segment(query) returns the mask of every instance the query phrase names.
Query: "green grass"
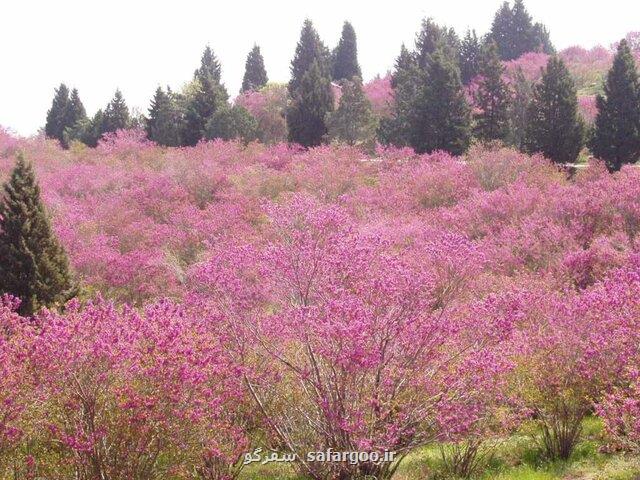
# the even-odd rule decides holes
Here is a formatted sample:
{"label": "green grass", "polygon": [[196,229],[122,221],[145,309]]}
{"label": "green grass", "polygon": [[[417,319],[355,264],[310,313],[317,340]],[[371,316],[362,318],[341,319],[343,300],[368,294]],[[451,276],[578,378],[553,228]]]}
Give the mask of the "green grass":
{"label": "green grass", "polygon": [[[603,441],[601,421],[595,417],[584,420],[582,440],[568,461],[548,462],[526,430],[521,434],[506,439],[497,446],[494,454],[476,480],[640,480],[640,457],[606,454],[599,451]],[[428,480],[441,477],[434,476],[441,468],[440,452],[437,444],[413,452],[405,458],[393,480]],[[290,465],[278,464],[276,465],[251,465],[244,470],[240,480],[307,480],[303,477],[298,476]]]}

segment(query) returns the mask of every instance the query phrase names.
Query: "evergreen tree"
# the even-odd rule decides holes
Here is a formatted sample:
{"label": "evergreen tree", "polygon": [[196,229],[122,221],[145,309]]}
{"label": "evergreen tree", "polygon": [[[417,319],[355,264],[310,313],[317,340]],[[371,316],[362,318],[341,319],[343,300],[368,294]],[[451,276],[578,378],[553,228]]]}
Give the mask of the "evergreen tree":
{"label": "evergreen tree", "polygon": [[245,144],[258,139],[258,124],[255,118],[242,106],[236,105],[230,108],[226,107],[218,109],[209,120],[205,127],[205,138],[212,140],[215,139],[229,140],[234,139],[241,139]]}
{"label": "evergreen tree", "polygon": [[66,122],[67,120],[69,100],[69,88],[62,82],[55,92],[51,107],[47,113],[45,128],[45,133],[47,137],[58,140],[63,143],[64,139],[64,129],[69,126]]}
{"label": "evergreen tree", "polygon": [[69,136],[68,131],[76,126],[76,125],[81,124],[87,121],[87,117],[85,108],[79,97],[78,89],[73,88],[67,107],[65,116],[64,125],[63,138],[61,142],[64,148],[68,148],[69,144],[68,139]]}
{"label": "evergreen tree", "polygon": [[491,41],[484,48],[480,83],[476,95],[476,102],[480,112],[476,117],[475,133],[478,138],[485,141],[498,140],[505,140],[509,132],[509,112],[510,96],[508,87],[502,78],[504,68],[498,54],[495,42]]}
{"label": "evergreen tree", "polygon": [[434,54],[436,50],[442,49],[447,57],[457,60],[459,54],[460,42],[454,30],[446,27],[437,25],[431,18],[422,20],[421,30],[416,39],[416,43],[415,54],[418,65],[421,69],[426,70],[429,62],[430,56]]}
{"label": "evergreen tree", "polygon": [[255,45],[247,56],[245,67],[245,71],[241,89],[241,93],[251,90],[258,90],[268,83],[268,79],[263,58],[261,54],[259,46]]}
{"label": "evergreen tree", "polygon": [[304,21],[301,33],[291,65],[291,78],[289,84],[289,93],[291,97],[295,96],[302,82],[304,76],[314,62],[316,62],[322,76],[329,77],[328,66],[328,53],[326,48],[322,42],[311,21],[308,19]]}
{"label": "evergreen tree", "polygon": [[411,146],[419,153],[444,150],[456,155],[464,153],[468,148],[470,141],[470,108],[466,101],[461,83],[459,71],[450,55],[446,54],[446,49],[439,48],[432,54],[427,67],[425,79],[417,98],[413,105],[413,110],[410,121],[410,138]]}
{"label": "evergreen tree", "polygon": [[184,130],[183,128],[182,139],[184,145],[192,146],[197,144],[204,136],[206,124],[216,111],[227,106],[228,95],[223,86],[218,83],[214,82],[214,78],[210,76],[203,76],[193,82],[194,91],[189,94],[186,100]]}
{"label": "evergreen tree", "polygon": [[533,96],[532,86],[525,76],[520,67],[518,67],[511,85],[512,95],[508,114],[509,122],[509,135],[507,139],[508,144],[518,149],[523,150],[527,126],[527,114]]}
{"label": "evergreen tree", "polygon": [[181,117],[174,98],[170,93],[165,93],[162,88],[158,87],[152,100],[149,112],[149,116],[145,123],[145,128],[148,138],[160,145],[167,146],[179,146],[181,143],[180,132],[181,134]]}
{"label": "evergreen tree", "polygon": [[106,108],[102,119],[101,132],[102,134],[116,131],[120,129],[126,129],[130,127],[131,120],[128,107],[127,106],[120,90],[118,89],[115,93],[113,98]]}
{"label": "evergreen tree", "polygon": [[358,145],[370,149],[374,148],[377,124],[369,101],[366,97],[362,88],[362,81],[357,76],[351,81],[345,81],[337,110],[329,114],[327,121],[329,140],[343,142],[349,145]]}
{"label": "evergreen tree", "polygon": [[201,64],[194,74],[194,79],[198,79],[202,80],[204,77],[211,79],[215,83],[219,84],[221,81],[221,66],[213,50],[207,45],[201,58]]}
{"label": "evergreen tree", "polygon": [[31,315],[44,306],[49,307],[61,306],[76,294],[76,289],[70,273],[66,254],[54,235],[44,206],[40,198],[40,191],[31,165],[20,155],[9,180],[4,186],[4,197],[0,203],[0,294],[8,293],[21,299],[20,314]]}
{"label": "evergreen tree", "polygon": [[596,99],[598,112],[595,122],[595,132],[590,146],[595,156],[606,161],[609,169],[613,171],[618,170],[626,163],[634,163],[640,156],[640,83],[634,59],[626,40],[622,40],[619,45],[611,68],[608,73],[604,89],[604,95],[598,95]]}
{"label": "evergreen tree", "polygon": [[378,137],[382,143],[403,146],[409,145],[410,129],[412,109],[419,88],[421,77],[419,69],[414,57],[403,43],[400,53],[395,62],[395,68],[391,80],[391,84],[394,90],[394,109],[392,117],[381,119]]}
{"label": "evergreen tree", "polygon": [[306,147],[316,146],[322,143],[327,132],[325,120],[328,113],[332,111],[334,101],[330,81],[317,61],[314,61],[302,78],[298,87],[294,90],[286,116],[290,141]]}
{"label": "evergreen tree", "polygon": [[535,51],[542,51],[549,54],[553,53],[554,49],[550,41],[549,34],[545,26],[539,23],[533,24],[531,17],[527,11],[522,0],[515,0],[514,5],[511,9],[508,2],[504,2],[495,15],[489,37],[497,44],[500,57],[504,60],[513,60],[528,52]]}
{"label": "evergreen tree", "polygon": [[584,126],[577,112],[577,99],[576,90],[572,79],[563,61],[554,55],[549,60],[545,69],[540,83],[535,86],[532,101],[528,109],[525,148],[530,153],[541,153],[547,158],[559,163],[570,163],[575,161],[583,145]]}
{"label": "evergreen tree", "polygon": [[350,80],[354,77],[361,76],[360,68],[357,57],[357,44],[355,31],[351,23],[345,22],[343,26],[341,38],[334,52],[333,57],[332,79],[335,81]]}
{"label": "evergreen tree", "polygon": [[461,75],[461,79],[464,85],[468,85],[474,77],[476,77],[480,72],[482,52],[481,46],[475,31],[467,30],[466,34],[461,43],[459,55],[459,60]]}

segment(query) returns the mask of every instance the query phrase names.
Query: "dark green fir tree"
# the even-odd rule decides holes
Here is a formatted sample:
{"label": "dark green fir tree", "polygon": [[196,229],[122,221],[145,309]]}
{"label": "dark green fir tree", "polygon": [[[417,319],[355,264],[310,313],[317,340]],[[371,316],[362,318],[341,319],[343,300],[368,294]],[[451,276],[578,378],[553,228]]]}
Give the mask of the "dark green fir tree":
{"label": "dark green fir tree", "polygon": [[503,78],[504,68],[498,54],[496,43],[491,41],[484,47],[480,81],[475,96],[476,104],[479,110],[475,118],[475,136],[483,141],[506,140],[509,134],[509,123],[510,91]]}
{"label": "dark green fir tree", "polygon": [[344,80],[350,80],[354,77],[361,77],[361,72],[357,56],[357,43],[355,30],[350,22],[346,21],[343,26],[341,37],[338,44],[333,53],[332,79],[337,82]]}
{"label": "dark green fir tree", "polygon": [[252,90],[254,91],[258,90],[267,84],[268,80],[263,58],[259,46],[254,45],[247,57],[245,65],[245,71],[241,89],[241,93]]}
{"label": "dark green fir tree", "polygon": [[328,115],[328,135],[330,140],[356,146],[360,146],[371,151],[375,145],[377,122],[373,114],[371,104],[365,95],[362,86],[362,81],[356,76],[350,81],[344,81],[343,88],[338,107],[335,112]]}
{"label": "dark green fir tree", "polygon": [[221,108],[216,111],[206,124],[204,137],[210,140],[217,139],[228,140],[241,139],[245,144],[258,139],[258,124],[256,119],[243,106],[235,105],[235,106]]}
{"label": "dark green fir tree", "polygon": [[464,94],[459,71],[453,59],[446,49],[439,48],[431,56],[426,72],[425,81],[412,107],[413,111],[411,116],[410,135],[411,146],[419,153],[430,152],[437,150],[444,150],[456,155],[464,153],[469,148],[471,133],[470,108]]}
{"label": "dark green fir tree", "polygon": [[59,140],[60,142],[64,142],[64,131],[67,126],[68,128],[67,120],[69,101],[69,88],[62,82],[55,92],[51,107],[47,113],[45,128],[45,135],[50,138]]}
{"label": "dark green fir tree", "polygon": [[201,58],[201,64],[194,74],[194,79],[201,79],[206,77],[212,80],[213,84],[221,82],[221,66],[213,50],[207,44]]}
{"label": "dark green fir tree", "polygon": [[584,142],[584,125],[577,111],[577,98],[575,86],[570,74],[563,61],[556,56],[552,56],[549,60],[540,82],[534,88],[533,97],[527,113],[527,127],[524,145],[526,150],[530,153],[541,153],[547,158],[558,163],[572,163],[577,159]]}
{"label": "dark green fir tree", "polygon": [[461,42],[459,54],[459,62],[461,75],[461,79],[464,85],[468,85],[474,77],[475,77],[480,73],[482,54],[482,48],[479,40],[476,34],[475,30],[467,30],[465,36]]}
{"label": "dark green fir tree", "polygon": [[418,65],[422,70],[427,70],[430,57],[439,49],[443,50],[444,54],[451,59],[455,59],[453,63],[457,63],[460,46],[460,42],[454,30],[445,26],[441,26],[437,24],[430,18],[422,20],[421,29],[416,38],[415,54]]}
{"label": "dark green fir tree", "polygon": [[148,117],[145,123],[145,128],[148,138],[160,145],[167,146],[179,146],[181,143],[180,135],[182,126],[181,115],[175,100],[170,92],[166,94],[161,87],[158,87],[152,100]]}
{"label": "dark green fir tree", "polygon": [[294,97],[301,84],[304,76],[315,61],[322,76],[329,77],[328,62],[328,53],[327,49],[321,40],[312,23],[309,19],[306,19],[301,30],[300,38],[297,44],[295,54],[291,64],[291,78],[288,85],[290,97]]}
{"label": "dark green fir tree", "polygon": [[4,186],[4,194],[0,201],[0,294],[10,294],[21,299],[19,312],[24,315],[31,315],[43,307],[61,307],[78,292],[71,275],[66,254],[53,233],[47,213],[40,197],[40,191],[31,165],[20,155],[9,180]]}
{"label": "dark green fir tree", "polygon": [[595,121],[595,130],[590,146],[595,156],[605,161],[611,171],[619,170],[624,164],[636,162],[640,157],[640,83],[634,59],[627,42],[623,39],[619,45],[611,68],[608,73],[604,89],[604,95],[598,95],[596,100],[598,109],[598,114]]}
{"label": "dark green fir tree", "polygon": [[121,92],[118,88],[115,93],[113,98],[107,106],[102,119],[101,132],[104,133],[114,132],[121,129],[126,129],[130,127],[131,120],[129,110]]}
{"label": "dark green fir tree", "polygon": [[325,139],[327,132],[326,120],[327,114],[333,110],[334,101],[330,81],[325,71],[319,66],[318,62],[314,61],[302,78],[298,87],[294,90],[286,116],[290,142],[299,144],[305,147],[312,147],[321,144]]}
{"label": "dark green fir tree", "polygon": [[193,84],[194,88],[186,100],[185,118],[182,135],[181,134],[183,145],[192,146],[197,144],[204,136],[206,124],[218,109],[227,108],[228,96],[227,91],[221,84],[214,82],[214,78],[210,76],[202,76],[195,80]]}

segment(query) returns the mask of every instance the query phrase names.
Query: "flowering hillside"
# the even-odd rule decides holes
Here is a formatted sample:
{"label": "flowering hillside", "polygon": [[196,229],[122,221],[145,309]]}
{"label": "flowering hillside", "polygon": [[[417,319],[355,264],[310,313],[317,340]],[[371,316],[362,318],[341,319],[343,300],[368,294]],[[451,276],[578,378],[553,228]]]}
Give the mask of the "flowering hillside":
{"label": "flowering hillside", "polygon": [[[325,146],[305,151],[293,146],[215,141],[188,148],[160,148],[133,130],[106,136],[94,151],[77,145],[68,151],[43,138],[19,139],[0,133],[0,179],[6,180],[20,150],[33,163],[53,225],[80,283],[81,294],[62,311],[44,311],[28,321],[16,314],[17,300],[5,295],[0,308],[0,478],[232,479],[242,467],[243,454],[259,446],[297,454],[296,469],[307,478],[392,478],[400,460],[418,448],[438,442],[455,442],[457,456],[445,456],[458,472],[495,439],[531,423],[540,433],[536,440],[548,457],[567,459],[581,438],[581,422],[595,409],[605,423],[608,449],[640,450],[637,367],[640,356],[640,258],[636,249],[640,223],[640,171],[630,166],[612,175],[598,162],[570,177],[545,159],[499,148],[473,148],[462,158],[439,152],[417,156],[408,149],[379,148],[373,158],[352,147]],[[395,451],[396,463],[320,463],[304,461],[309,451]]]}

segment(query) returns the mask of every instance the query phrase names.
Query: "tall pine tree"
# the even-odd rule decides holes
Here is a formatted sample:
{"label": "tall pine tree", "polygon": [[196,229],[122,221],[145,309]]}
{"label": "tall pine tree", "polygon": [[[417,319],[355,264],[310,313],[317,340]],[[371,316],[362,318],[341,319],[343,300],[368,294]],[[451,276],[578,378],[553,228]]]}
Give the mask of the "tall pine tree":
{"label": "tall pine tree", "polygon": [[259,46],[254,45],[247,57],[245,65],[245,71],[241,89],[241,93],[252,90],[254,91],[258,90],[267,84],[268,80],[263,58]]}
{"label": "tall pine tree", "polygon": [[327,114],[333,110],[334,101],[330,81],[321,67],[314,61],[308,70],[303,76],[297,89],[293,91],[291,102],[286,115],[290,141],[306,147],[316,146],[322,143],[325,139],[327,132],[326,120]]}
{"label": "tall pine tree", "polygon": [[635,162],[640,156],[640,83],[634,60],[626,40],[622,40],[619,45],[611,68],[608,74],[604,88],[604,95],[598,95],[597,100],[598,114],[596,118],[594,135],[590,146],[595,156],[605,161],[611,171],[619,170],[623,164]]}
{"label": "tall pine tree", "polygon": [[298,41],[294,57],[291,63],[291,78],[288,86],[290,95],[292,98],[302,82],[304,76],[314,62],[316,62],[322,76],[329,76],[328,65],[328,52],[326,48],[312,24],[311,20],[306,19],[303,25],[299,41]]}
{"label": "tall pine tree", "polygon": [[105,133],[114,132],[121,129],[126,129],[130,127],[131,120],[129,111],[121,91],[117,89],[112,100],[110,102],[105,109],[101,127],[101,133]]}
{"label": "tall pine tree", "polygon": [[201,66],[195,71],[194,76],[195,79],[201,79],[207,77],[212,79],[213,83],[221,83],[221,66],[213,50],[207,44],[201,58]]}
{"label": "tall pine tree", "polygon": [[527,129],[524,143],[526,150],[530,153],[541,153],[547,158],[559,163],[570,163],[576,160],[583,145],[584,137],[584,125],[577,111],[577,96],[573,80],[563,61],[556,56],[552,56],[549,60],[542,76],[540,83],[535,86],[532,101],[529,107],[527,117]]}
{"label": "tall pine tree", "polygon": [[426,70],[428,66],[430,57],[437,49],[442,49],[445,55],[457,64],[460,46],[460,42],[454,30],[445,26],[441,26],[437,24],[430,18],[422,20],[421,29],[417,36],[416,41],[415,55],[418,65],[421,69]]}
{"label": "tall pine tree", "polygon": [[475,30],[467,30],[466,34],[461,43],[459,54],[459,60],[461,75],[461,79],[464,85],[468,85],[474,77],[476,77],[480,72],[482,53],[481,45],[476,34]]}
{"label": "tall pine tree", "polygon": [[357,44],[355,31],[350,22],[346,21],[343,26],[341,38],[333,54],[332,77],[334,81],[350,80],[354,77],[361,77],[361,72],[357,57]]}
{"label": "tall pine tree", "polygon": [[410,121],[410,144],[419,153],[444,150],[456,155],[464,153],[468,148],[470,141],[471,126],[470,119],[470,109],[464,94],[459,71],[453,59],[446,49],[438,48],[430,57],[427,68],[424,82],[412,107],[412,113]]}
{"label": "tall pine tree", "polygon": [[36,312],[42,307],[52,307],[61,306],[76,294],[76,286],[71,276],[65,251],[55,237],[45,208],[40,198],[40,191],[31,165],[20,155],[9,180],[4,186],[4,197],[0,201],[0,294],[8,293],[21,299],[20,314],[30,315]]}
{"label": "tall pine tree", "polygon": [[186,100],[185,118],[182,139],[184,145],[191,146],[196,145],[203,137],[205,133],[205,128],[207,123],[218,109],[227,107],[228,97],[226,89],[221,85],[215,81],[214,77],[205,75],[193,81],[193,90],[188,96]]}
{"label": "tall pine tree", "polygon": [[149,111],[149,115],[145,123],[145,128],[148,138],[160,145],[167,146],[179,146],[181,143],[181,129],[182,125],[180,112],[171,93],[165,93],[160,86],[158,87],[152,100]]}
{"label": "tall pine tree", "polygon": [[509,118],[510,94],[509,89],[502,77],[504,68],[498,55],[496,43],[491,40],[484,48],[481,72],[481,79],[475,97],[476,103],[480,111],[476,116],[475,134],[480,139],[485,141],[500,140],[505,140],[509,133]]}
{"label": "tall pine tree", "polygon": [[67,121],[69,98],[69,88],[62,82],[55,92],[51,107],[47,113],[45,128],[45,133],[47,137],[58,140],[63,143],[64,139],[64,129],[68,126]]}

